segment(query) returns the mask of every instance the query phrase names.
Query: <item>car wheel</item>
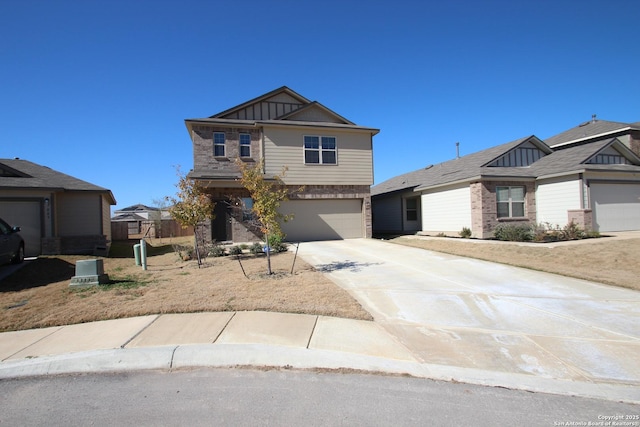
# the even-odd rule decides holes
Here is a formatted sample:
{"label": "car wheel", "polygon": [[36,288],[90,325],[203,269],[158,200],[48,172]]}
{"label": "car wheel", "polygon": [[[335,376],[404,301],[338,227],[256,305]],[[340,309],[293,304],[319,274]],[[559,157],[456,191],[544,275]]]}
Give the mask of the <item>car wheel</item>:
{"label": "car wheel", "polygon": [[19,264],[23,262],[24,260],[24,244],[21,244],[19,247],[18,251],[13,258],[11,262],[14,264]]}

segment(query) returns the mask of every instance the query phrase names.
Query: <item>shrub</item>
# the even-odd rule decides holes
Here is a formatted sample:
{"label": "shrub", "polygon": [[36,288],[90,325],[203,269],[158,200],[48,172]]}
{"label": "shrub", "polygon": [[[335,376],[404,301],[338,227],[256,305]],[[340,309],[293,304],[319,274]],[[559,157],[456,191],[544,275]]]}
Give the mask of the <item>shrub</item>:
{"label": "shrub", "polygon": [[564,226],[561,232],[561,236],[562,240],[575,240],[582,239],[586,237],[585,231],[572,221]]}
{"label": "shrub", "polygon": [[531,226],[527,224],[498,224],[494,230],[494,237],[499,240],[504,241],[528,241],[532,240],[533,236],[533,231]]}
{"label": "shrub", "polygon": [[250,252],[255,255],[262,254],[263,252],[263,247],[259,242],[255,242],[250,248]]}
{"label": "shrub", "polygon": [[231,246],[233,247],[229,248],[229,254],[232,255],[238,255],[242,254],[243,250],[240,246]]}
{"label": "shrub", "polygon": [[226,255],[226,251],[225,248],[220,245],[213,245],[209,250],[209,255],[215,257],[220,257]]}
{"label": "shrub", "polygon": [[466,227],[463,227],[461,231],[459,233],[460,237],[465,238],[469,238],[472,236],[472,232],[470,228]]}
{"label": "shrub", "polygon": [[250,247],[251,246],[245,243],[239,245],[240,249],[245,250],[249,249]]}
{"label": "shrub", "polygon": [[269,248],[270,246],[272,252],[274,253],[287,251],[287,245],[282,241],[284,237],[280,234],[276,234],[274,235],[270,235],[268,241],[269,239]]}

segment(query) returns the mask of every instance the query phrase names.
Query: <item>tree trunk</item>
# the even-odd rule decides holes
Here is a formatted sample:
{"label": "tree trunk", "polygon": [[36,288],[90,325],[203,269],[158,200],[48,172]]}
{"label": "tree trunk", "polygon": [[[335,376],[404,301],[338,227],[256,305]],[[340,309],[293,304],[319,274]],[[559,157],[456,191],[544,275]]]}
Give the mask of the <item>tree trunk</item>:
{"label": "tree trunk", "polygon": [[266,252],[267,258],[267,271],[268,275],[272,275],[270,256],[271,249],[269,243],[269,236],[268,232],[266,233],[265,234]]}

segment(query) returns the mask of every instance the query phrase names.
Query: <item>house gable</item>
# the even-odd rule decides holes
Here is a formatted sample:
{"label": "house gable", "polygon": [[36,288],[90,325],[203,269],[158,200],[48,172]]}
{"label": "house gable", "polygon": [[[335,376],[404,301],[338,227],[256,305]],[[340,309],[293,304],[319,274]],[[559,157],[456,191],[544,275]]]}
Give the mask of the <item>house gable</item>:
{"label": "house gable", "polygon": [[538,140],[532,137],[491,162],[485,165],[487,167],[527,167],[534,163],[543,157],[551,153],[551,150]]}
{"label": "house gable", "polygon": [[243,120],[274,120],[279,117],[287,115],[301,108],[310,103],[310,101],[285,86],[214,115],[209,118],[216,119]]}
{"label": "house gable", "polygon": [[31,178],[33,177],[29,175],[16,169],[10,167],[5,164],[0,163],[0,177],[13,178]]}
{"label": "house gable", "polygon": [[640,165],[640,158],[631,151],[618,140],[614,139],[608,144],[584,162],[586,164],[594,164],[605,165],[610,164],[633,165]]}

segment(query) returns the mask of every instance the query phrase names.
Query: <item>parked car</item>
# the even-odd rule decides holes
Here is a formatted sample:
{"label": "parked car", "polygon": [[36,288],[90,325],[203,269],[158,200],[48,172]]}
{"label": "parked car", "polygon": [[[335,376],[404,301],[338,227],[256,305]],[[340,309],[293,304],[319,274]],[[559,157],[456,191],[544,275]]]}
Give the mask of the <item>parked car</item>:
{"label": "parked car", "polygon": [[13,227],[8,224],[0,217],[0,265],[9,262],[17,264],[22,262],[24,259],[24,241],[19,233],[20,227],[15,226]]}

